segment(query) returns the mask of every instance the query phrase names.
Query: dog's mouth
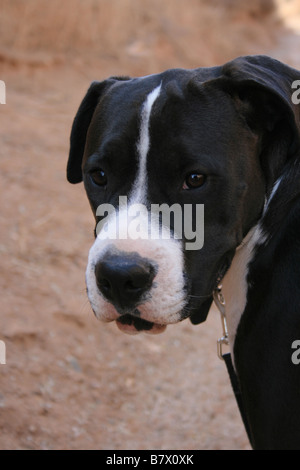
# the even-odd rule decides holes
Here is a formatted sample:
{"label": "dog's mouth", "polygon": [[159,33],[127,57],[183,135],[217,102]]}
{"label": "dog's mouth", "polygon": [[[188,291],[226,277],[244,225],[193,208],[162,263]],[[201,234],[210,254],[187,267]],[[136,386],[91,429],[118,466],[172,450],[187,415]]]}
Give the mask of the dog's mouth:
{"label": "dog's mouth", "polygon": [[150,334],[157,334],[162,333],[166,330],[166,325],[162,325],[153,323],[148,321],[141,318],[138,318],[130,314],[124,314],[120,318],[116,320],[116,324],[121,331],[128,334],[134,335],[142,332]]}

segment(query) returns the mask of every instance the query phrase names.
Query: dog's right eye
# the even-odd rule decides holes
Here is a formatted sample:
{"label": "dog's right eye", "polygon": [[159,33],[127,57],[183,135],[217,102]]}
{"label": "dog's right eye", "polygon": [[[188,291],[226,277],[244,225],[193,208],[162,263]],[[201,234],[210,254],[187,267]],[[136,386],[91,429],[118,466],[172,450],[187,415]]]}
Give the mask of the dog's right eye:
{"label": "dog's right eye", "polygon": [[91,172],[91,177],[94,183],[99,186],[106,186],[107,184],[107,178],[105,172],[101,169]]}

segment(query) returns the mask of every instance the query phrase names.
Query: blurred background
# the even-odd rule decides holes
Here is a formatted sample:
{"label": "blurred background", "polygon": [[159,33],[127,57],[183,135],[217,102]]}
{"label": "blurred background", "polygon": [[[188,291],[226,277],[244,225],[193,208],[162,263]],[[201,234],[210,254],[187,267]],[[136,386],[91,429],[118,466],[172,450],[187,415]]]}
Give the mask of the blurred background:
{"label": "blurred background", "polygon": [[216,341],[221,333],[221,322],[213,309],[205,325],[193,326],[187,321],[168,328],[166,333],[157,337],[142,335],[134,337],[125,336],[113,325],[100,324],[93,316],[86,298],[84,275],[88,251],[93,241],[93,219],[82,185],[72,186],[66,182],[65,174],[71,125],[77,109],[91,81],[113,75],[146,75],[174,67],[190,68],[219,65],[240,55],[267,54],[300,69],[300,0],[254,0],[247,2],[236,0],[63,0],[0,0],[0,79],[6,82],[6,105],[0,105],[0,250],[1,266],[0,289],[0,339],[6,343],[6,365],[0,365],[0,449],[248,449],[249,445],[235,402],[224,365],[216,356]]}

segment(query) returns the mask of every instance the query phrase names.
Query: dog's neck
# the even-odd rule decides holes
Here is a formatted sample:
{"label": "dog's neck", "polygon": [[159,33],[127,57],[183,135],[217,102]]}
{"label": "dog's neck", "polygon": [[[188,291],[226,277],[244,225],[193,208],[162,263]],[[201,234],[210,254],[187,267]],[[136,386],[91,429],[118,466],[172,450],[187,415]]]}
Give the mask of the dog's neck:
{"label": "dog's neck", "polygon": [[267,242],[267,237],[262,228],[264,223],[265,218],[275,195],[279,190],[280,185],[282,188],[283,176],[281,176],[274,184],[271,192],[268,198],[266,197],[264,210],[260,221],[250,230],[237,249],[231,265],[222,282],[222,289],[226,304],[226,318],[228,329],[229,343],[233,362],[234,364],[234,355],[233,353],[235,340],[239,323],[246,307],[247,301],[247,295],[249,286],[247,280],[249,269],[249,263],[254,259],[256,247]]}

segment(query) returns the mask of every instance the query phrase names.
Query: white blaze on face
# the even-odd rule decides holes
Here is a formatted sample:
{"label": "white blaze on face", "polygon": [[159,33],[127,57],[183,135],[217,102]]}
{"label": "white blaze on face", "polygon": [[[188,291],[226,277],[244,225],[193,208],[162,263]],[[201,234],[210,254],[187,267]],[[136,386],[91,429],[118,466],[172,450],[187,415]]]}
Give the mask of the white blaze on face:
{"label": "white blaze on face", "polygon": [[[167,235],[171,232],[167,227],[161,227],[161,238],[152,240],[150,234],[157,231],[157,220],[149,217],[149,212],[144,208],[148,201],[147,190],[151,184],[147,176],[147,159],[150,147],[150,119],[153,106],[161,91],[161,84],[148,95],[142,107],[141,115],[139,139],[136,145],[138,157],[138,169],[136,178],[129,196],[128,205],[120,207],[118,212],[107,220],[90,251],[86,275],[86,280],[89,300],[97,318],[104,321],[112,321],[118,319],[119,315],[112,304],[107,301],[98,290],[95,275],[95,266],[108,251],[119,252],[137,252],[141,256],[153,262],[157,268],[157,273],[146,301],[138,306],[141,318],[157,325],[164,325],[178,322],[181,318],[181,313],[186,303],[184,272],[184,261],[181,241],[172,239]],[[133,237],[129,230],[133,223],[128,224],[128,220],[132,221],[132,208],[139,204],[141,205],[141,212],[138,217],[138,227],[139,237]],[[116,216],[118,228],[117,235],[114,239],[116,232]]]}
{"label": "white blaze on face", "polygon": [[152,91],[148,96],[143,106],[141,116],[141,124],[139,140],[137,144],[137,149],[139,157],[139,163],[137,177],[132,190],[131,195],[131,200],[133,200],[137,203],[146,203],[147,199],[147,189],[148,185],[147,176],[147,158],[150,147],[150,120],[151,112],[152,108],[160,93],[161,89],[161,85],[160,85]]}

